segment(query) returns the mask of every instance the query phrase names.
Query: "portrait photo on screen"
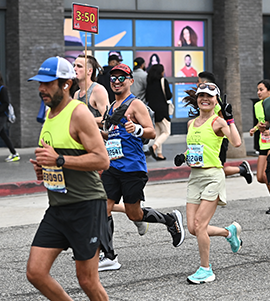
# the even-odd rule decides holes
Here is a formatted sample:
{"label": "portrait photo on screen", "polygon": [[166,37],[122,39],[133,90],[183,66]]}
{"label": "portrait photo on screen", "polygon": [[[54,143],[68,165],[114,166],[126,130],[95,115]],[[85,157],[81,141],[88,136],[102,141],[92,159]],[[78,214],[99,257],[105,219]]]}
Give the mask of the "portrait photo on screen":
{"label": "portrait photo on screen", "polygon": [[202,21],[194,21],[186,20],[184,21],[174,21],[174,46],[177,47],[203,47],[204,45],[204,22]]}
{"label": "portrait photo on screen", "polygon": [[145,60],[146,72],[150,69],[152,65],[157,64],[161,64],[165,67],[164,68],[165,77],[172,77],[172,52],[170,51],[136,51],[136,57],[141,57]]}
{"label": "portrait photo on screen", "polygon": [[188,50],[190,51],[175,51],[174,56],[174,65],[175,77],[197,77],[200,72],[204,70],[204,51],[192,51]]}

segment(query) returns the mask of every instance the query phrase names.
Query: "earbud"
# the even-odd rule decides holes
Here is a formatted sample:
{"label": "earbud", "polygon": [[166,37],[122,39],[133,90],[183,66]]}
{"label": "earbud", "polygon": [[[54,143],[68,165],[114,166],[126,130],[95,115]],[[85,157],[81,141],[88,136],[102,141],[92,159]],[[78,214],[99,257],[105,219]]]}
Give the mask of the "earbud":
{"label": "earbud", "polygon": [[65,84],[64,89],[67,89],[69,85],[67,84]]}

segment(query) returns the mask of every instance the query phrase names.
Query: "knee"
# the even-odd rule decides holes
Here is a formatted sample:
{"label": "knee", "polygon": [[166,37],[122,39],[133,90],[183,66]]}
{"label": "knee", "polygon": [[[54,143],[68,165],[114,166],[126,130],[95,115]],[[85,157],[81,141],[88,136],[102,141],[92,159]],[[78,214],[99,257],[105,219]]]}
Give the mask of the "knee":
{"label": "knee", "polygon": [[27,267],[26,276],[29,282],[33,284],[34,285],[39,282],[43,280],[41,279],[44,279],[45,275],[41,269],[37,267],[35,267],[28,263]]}
{"label": "knee", "polygon": [[89,277],[89,275],[80,274],[78,275],[77,273],[77,277],[80,287],[85,291],[93,291],[97,285],[97,283],[94,278],[95,277]]}

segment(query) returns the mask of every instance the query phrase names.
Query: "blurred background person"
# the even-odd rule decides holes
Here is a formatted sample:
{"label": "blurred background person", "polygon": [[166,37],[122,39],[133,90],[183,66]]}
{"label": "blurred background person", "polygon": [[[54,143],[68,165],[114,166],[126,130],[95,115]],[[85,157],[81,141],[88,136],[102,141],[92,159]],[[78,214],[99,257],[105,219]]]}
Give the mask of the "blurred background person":
{"label": "blurred background person", "polygon": [[103,71],[100,71],[98,77],[97,82],[105,87],[109,95],[109,102],[112,103],[115,99],[115,95],[112,90],[110,84],[110,72],[113,67],[119,64],[123,61],[122,56],[120,51],[110,51],[108,54],[108,65],[104,66],[103,67]]}
{"label": "blurred background person", "polygon": [[[270,146],[270,141],[269,128],[263,132],[260,133],[259,144],[259,149],[260,147],[259,154],[257,164],[257,178],[258,182],[265,184],[270,192],[270,185],[268,182],[265,171],[267,164],[267,154],[269,154]],[[270,97],[270,79],[265,79],[260,81],[257,85],[257,94],[260,101],[256,102],[254,106],[254,110],[256,118],[258,122],[250,131],[250,136],[253,136],[255,132],[259,129],[259,123],[265,123],[265,115],[263,107],[263,103],[266,98]],[[270,214],[270,207],[266,212],[266,214]]]}
{"label": "blurred background person", "polygon": [[166,141],[169,136],[171,132],[171,126],[170,119],[168,111],[168,105],[167,100],[172,99],[172,94],[170,90],[168,81],[164,77],[164,86],[165,94],[162,89],[161,80],[164,76],[164,66],[161,64],[156,64],[151,67],[148,73],[147,80],[146,97],[146,101],[151,109],[155,112],[155,123],[156,137],[153,146],[148,147],[153,158],[158,161],[162,160],[166,160],[162,153],[162,144]]}
{"label": "blurred background person", "polygon": [[178,46],[182,47],[187,46],[197,46],[197,42],[198,38],[196,32],[189,26],[185,26],[182,30],[179,37]]}
{"label": "blurred background person", "polygon": [[7,162],[12,162],[21,160],[19,155],[16,151],[9,137],[6,132],[7,124],[8,120],[7,115],[9,103],[9,99],[7,87],[4,84],[3,78],[1,72],[0,75],[0,136],[7,147],[8,147],[11,154],[4,160]]}

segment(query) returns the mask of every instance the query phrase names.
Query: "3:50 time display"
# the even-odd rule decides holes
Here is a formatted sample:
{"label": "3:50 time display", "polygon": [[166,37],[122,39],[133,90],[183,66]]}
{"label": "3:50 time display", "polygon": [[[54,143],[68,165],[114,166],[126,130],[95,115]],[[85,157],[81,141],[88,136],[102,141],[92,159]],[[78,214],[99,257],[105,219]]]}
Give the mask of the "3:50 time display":
{"label": "3:50 time display", "polygon": [[78,21],[86,22],[95,23],[95,15],[92,13],[87,12],[83,13],[79,10],[77,10],[76,13],[77,14],[76,19]]}

